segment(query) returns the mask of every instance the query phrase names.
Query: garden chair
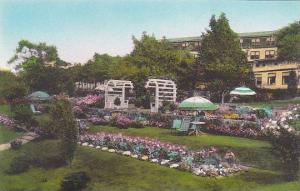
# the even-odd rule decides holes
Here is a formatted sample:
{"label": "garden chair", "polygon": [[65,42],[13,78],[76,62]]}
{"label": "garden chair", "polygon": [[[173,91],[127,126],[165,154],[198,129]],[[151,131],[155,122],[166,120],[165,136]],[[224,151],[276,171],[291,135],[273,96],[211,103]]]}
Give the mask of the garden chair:
{"label": "garden chair", "polygon": [[180,119],[174,119],[173,122],[171,129],[171,131],[172,133],[172,130],[176,130],[180,129],[182,122],[182,120]]}
{"label": "garden chair", "polygon": [[30,104],[30,107],[33,113],[36,114],[41,114],[41,112],[36,110],[33,104]]}
{"label": "garden chair", "polygon": [[191,120],[189,119],[191,118],[184,118],[179,129],[176,131],[179,131],[181,133],[187,134],[189,130]]}

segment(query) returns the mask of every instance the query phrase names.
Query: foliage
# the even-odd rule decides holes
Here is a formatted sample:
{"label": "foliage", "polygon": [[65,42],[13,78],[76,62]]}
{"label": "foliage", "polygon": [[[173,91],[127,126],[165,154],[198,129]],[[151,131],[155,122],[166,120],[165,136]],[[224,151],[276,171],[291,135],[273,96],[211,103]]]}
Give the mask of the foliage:
{"label": "foliage", "polygon": [[29,105],[30,104],[24,103],[20,103],[22,104],[15,104],[11,105],[11,110],[13,114],[13,118],[16,120],[26,124],[27,126],[31,126],[30,125],[32,121],[33,113]]}
{"label": "foliage", "polygon": [[121,105],[121,101],[119,97],[116,97],[114,101],[114,105],[119,106]]}
{"label": "foliage", "polygon": [[[291,71],[289,75],[287,85],[288,83],[288,90],[287,90],[290,96],[293,97],[294,97],[297,92],[298,86],[298,78],[296,72],[297,71],[292,70],[294,71]],[[299,42],[300,44],[300,41]]]}
{"label": "foliage", "polygon": [[274,152],[277,153],[278,157],[280,158],[283,165],[282,164],[282,169],[284,178],[288,181],[294,180],[298,180],[300,171],[300,136],[296,134],[294,134],[284,129],[280,129],[280,134],[277,136],[272,136],[271,140],[273,147]]}
{"label": "foliage", "polygon": [[202,35],[202,39],[201,48],[199,52],[199,65],[203,68],[204,74],[204,79],[207,84],[207,89],[211,91],[214,101],[220,101],[222,96],[224,92],[234,88],[234,87],[246,82],[249,77],[250,71],[250,66],[247,62],[245,53],[242,50],[240,46],[237,34],[233,32],[229,25],[228,20],[223,12],[217,20],[213,15],[209,23],[210,29],[206,33]]}
{"label": "foliage", "polygon": [[15,101],[23,99],[27,94],[28,92],[28,90],[24,83],[22,82],[20,78],[14,75],[13,73],[5,71],[0,71],[0,98],[4,98],[5,99],[10,103],[14,102]]}
{"label": "foliage", "polygon": [[22,142],[19,140],[14,140],[10,142],[11,149],[15,150],[20,148],[22,146]]}
{"label": "foliage", "polygon": [[276,35],[277,39],[278,53],[279,58],[283,60],[296,61],[300,61],[300,23],[298,22],[294,22],[288,26],[281,29]]}
{"label": "foliage", "polygon": [[8,174],[16,174],[24,172],[28,170],[30,166],[30,162],[26,156],[24,156],[20,155],[22,156],[17,156],[14,158],[13,158],[11,162],[8,170],[7,171]]}
{"label": "foliage", "polygon": [[64,191],[75,191],[84,189],[87,185],[87,184],[90,180],[90,178],[87,174],[86,172],[82,171],[78,172],[74,172],[66,175],[64,178],[61,183],[61,190]]}
{"label": "foliage", "polygon": [[59,136],[61,139],[61,147],[62,155],[67,162],[71,165],[72,160],[76,149],[77,143],[78,130],[76,126],[74,117],[72,111],[71,105],[69,101],[65,97],[61,96],[57,96],[54,100],[53,103],[53,107],[51,111],[51,115],[54,127],[58,130],[59,134]]}

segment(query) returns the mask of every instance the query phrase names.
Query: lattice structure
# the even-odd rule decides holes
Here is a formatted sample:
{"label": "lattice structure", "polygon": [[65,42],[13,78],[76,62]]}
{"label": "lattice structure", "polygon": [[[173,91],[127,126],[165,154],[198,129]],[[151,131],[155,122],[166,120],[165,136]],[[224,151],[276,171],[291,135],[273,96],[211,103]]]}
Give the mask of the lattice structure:
{"label": "lattice structure", "polygon": [[[127,89],[133,90],[133,85],[131,81],[121,80],[110,80],[106,82],[104,87],[105,89],[105,108],[115,109],[113,108],[123,109],[128,108],[128,100],[126,100],[126,94],[125,96],[126,90]],[[116,98],[119,98],[121,103],[119,104],[121,105],[115,105],[114,103]]]}
{"label": "lattice structure", "polygon": [[166,101],[175,103],[176,101],[176,96],[177,90],[176,85],[172,80],[154,79],[149,79],[146,84],[145,87],[145,88],[150,89],[154,89],[155,93],[155,97],[154,102],[151,102],[151,112],[158,112],[159,107],[161,106],[163,101]]}

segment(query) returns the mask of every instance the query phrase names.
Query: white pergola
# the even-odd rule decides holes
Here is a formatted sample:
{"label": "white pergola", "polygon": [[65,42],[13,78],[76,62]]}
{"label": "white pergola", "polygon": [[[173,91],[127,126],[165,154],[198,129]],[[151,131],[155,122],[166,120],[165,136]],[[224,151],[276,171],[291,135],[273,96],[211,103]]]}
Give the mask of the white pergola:
{"label": "white pergola", "polygon": [[159,107],[161,106],[163,101],[166,101],[175,103],[176,101],[176,94],[177,90],[176,85],[173,80],[154,79],[149,79],[146,83],[145,88],[150,89],[152,88],[155,89],[155,98],[154,102],[150,103],[151,108],[151,112],[158,112]]}
{"label": "white pergola", "polygon": [[[111,109],[116,108],[121,109],[128,108],[128,100],[125,99],[125,93],[126,89],[133,89],[133,85],[131,81],[121,80],[110,80],[106,82],[104,86],[105,92],[105,108],[109,108]],[[122,103],[118,106],[114,104],[116,98],[119,98],[121,102]]]}

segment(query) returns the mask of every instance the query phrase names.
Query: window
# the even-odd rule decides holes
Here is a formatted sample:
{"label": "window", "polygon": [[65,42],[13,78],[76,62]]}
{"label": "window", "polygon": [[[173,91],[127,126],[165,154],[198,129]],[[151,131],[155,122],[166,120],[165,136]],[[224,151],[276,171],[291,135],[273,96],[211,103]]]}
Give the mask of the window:
{"label": "window", "polygon": [[274,85],[276,82],[276,74],[274,73],[269,73],[268,76],[268,85]]}
{"label": "window", "polygon": [[262,75],[260,74],[256,75],[255,74],[255,78],[256,86],[261,86],[262,84]]}
{"label": "window", "polygon": [[254,43],[259,43],[260,41],[260,39],[258,38],[255,38],[251,39],[251,42]]}
{"label": "window", "polygon": [[189,43],[187,42],[185,42],[181,45],[184,47],[188,47],[189,45]]}
{"label": "window", "polygon": [[265,53],[265,57],[266,59],[270,59],[275,57],[275,50],[266,50]]}
{"label": "window", "polygon": [[241,43],[243,43],[243,39],[241,37],[240,42]]}
{"label": "window", "polygon": [[287,85],[290,72],[283,72],[282,75],[282,85]]}
{"label": "window", "polygon": [[267,42],[271,42],[275,41],[275,39],[272,35],[270,38],[269,36],[266,40]]}
{"label": "window", "polygon": [[250,54],[250,59],[259,59],[260,57],[260,52],[258,51],[251,51]]}

